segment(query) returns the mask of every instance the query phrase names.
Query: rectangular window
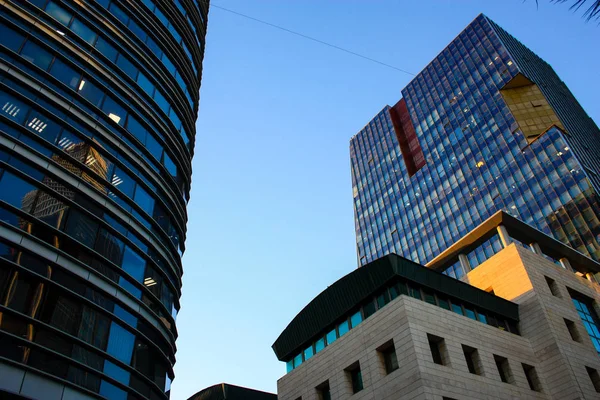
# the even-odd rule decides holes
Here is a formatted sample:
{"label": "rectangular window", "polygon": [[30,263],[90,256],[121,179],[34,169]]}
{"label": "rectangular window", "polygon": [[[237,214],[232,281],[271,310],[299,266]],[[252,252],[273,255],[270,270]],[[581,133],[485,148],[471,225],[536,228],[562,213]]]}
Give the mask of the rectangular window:
{"label": "rectangular window", "polygon": [[391,373],[399,368],[397,357],[394,344],[392,340],[391,340],[386,343],[378,348],[377,350],[380,355],[380,359],[381,359],[385,368],[386,375]]}
{"label": "rectangular window", "polygon": [[349,331],[349,324],[347,320],[340,323],[340,325],[338,327],[339,337],[343,336],[343,335]]}
{"label": "rectangular window", "polygon": [[352,315],[350,319],[351,323],[351,327],[354,328],[359,324],[362,322],[362,315],[360,309],[358,312]]}
{"label": "rectangular window", "polygon": [[353,393],[357,393],[363,389],[363,384],[362,375],[359,362],[357,361],[349,367],[346,370],[347,375],[351,384]]}
{"label": "rectangular window", "polygon": [[462,345],[462,347],[466,362],[470,373],[479,375],[483,375],[482,365],[477,349],[466,345]]}
{"label": "rectangular window", "polygon": [[594,387],[595,391],[600,393],[600,376],[597,370],[586,366],[587,367],[585,367],[589,376]]}
{"label": "rectangular window", "polygon": [[327,343],[328,345],[332,344],[336,339],[337,341],[337,335],[336,330],[335,328],[328,333],[327,333],[326,337]]}
{"label": "rectangular window", "polygon": [[445,343],[444,339],[435,335],[427,334],[428,341],[432,356],[433,362],[440,365],[449,365],[449,358],[447,354]]}
{"label": "rectangular window", "polygon": [[331,400],[330,388],[329,383],[328,381],[327,381],[316,387],[317,394],[319,400]]}
{"label": "rectangular window", "polygon": [[550,278],[545,276],[545,279],[550,290],[553,296],[560,297],[560,291],[556,282],[556,281]]}
{"label": "rectangular window", "polygon": [[311,358],[314,354],[313,348],[312,345],[311,346],[304,350],[304,360],[307,360]]}
{"label": "rectangular window", "polygon": [[574,322],[570,320],[564,318],[565,324],[569,332],[572,339],[573,340],[577,342],[581,342],[581,338],[577,329]]}
{"label": "rectangular window", "polygon": [[600,352],[600,322],[594,308],[593,300],[579,293],[570,290],[571,297],[577,311],[584,325],[597,352]]}
{"label": "rectangular window", "polygon": [[539,378],[536,371],[534,367],[526,364],[522,364],[523,369],[528,382],[529,386],[531,390],[541,392],[541,386]]}
{"label": "rectangular window", "polygon": [[494,355],[494,360],[496,364],[501,380],[506,383],[514,383],[514,379],[511,372],[509,364],[508,359],[502,356]]}
{"label": "rectangular window", "polygon": [[324,349],[325,345],[325,340],[323,337],[315,342],[315,353],[317,353]]}

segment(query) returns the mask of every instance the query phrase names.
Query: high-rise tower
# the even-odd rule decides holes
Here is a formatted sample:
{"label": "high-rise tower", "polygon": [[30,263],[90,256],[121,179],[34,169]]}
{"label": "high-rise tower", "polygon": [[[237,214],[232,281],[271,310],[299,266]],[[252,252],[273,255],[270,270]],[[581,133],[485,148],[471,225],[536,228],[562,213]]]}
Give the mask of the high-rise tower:
{"label": "high-rise tower", "polygon": [[[422,263],[428,262],[497,211],[503,210],[596,260],[600,260],[600,131],[549,65],[487,17],[480,15],[402,90],[402,99],[392,107],[386,107],[356,135],[351,139],[350,148],[358,258],[360,266],[392,252]],[[486,246],[468,255],[471,267],[501,248],[498,236],[491,236]],[[466,272],[459,266],[446,272],[459,278]]]}
{"label": "high-rise tower", "polygon": [[102,397],[113,399],[168,399],[175,361],[176,317],[178,313],[190,180],[209,1],[168,0],[9,0],[0,3],[0,397],[9,393],[17,397],[53,399],[91,399]]}

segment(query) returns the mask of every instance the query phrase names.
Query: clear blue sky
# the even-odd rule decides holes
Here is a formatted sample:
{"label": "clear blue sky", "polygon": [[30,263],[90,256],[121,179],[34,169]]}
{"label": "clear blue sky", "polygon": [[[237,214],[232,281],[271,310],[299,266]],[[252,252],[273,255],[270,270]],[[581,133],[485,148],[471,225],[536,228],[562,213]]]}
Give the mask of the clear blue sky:
{"label": "clear blue sky", "polygon": [[[352,198],[349,162],[349,139],[387,104],[394,105],[410,76],[211,7],[209,18],[197,134],[184,268],[182,306],[177,323],[179,332],[177,361],[171,399],[183,400],[207,386],[224,382],[275,392],[277,380],[285,373],[285,365],[277,360],[270,346],[289,322],[310,300],[337,279],[356,268]],[[415,73],[419,71],[482,11],[543,57],[553,66],[594,120],[600,122],[598,95],[600,88],[600,27],[570,12],[567,5],[557,5],[541,0],[538,11],[534,0],[429,0],[409,1],[387,0],[217,0],[213,3],[310,35]]]}

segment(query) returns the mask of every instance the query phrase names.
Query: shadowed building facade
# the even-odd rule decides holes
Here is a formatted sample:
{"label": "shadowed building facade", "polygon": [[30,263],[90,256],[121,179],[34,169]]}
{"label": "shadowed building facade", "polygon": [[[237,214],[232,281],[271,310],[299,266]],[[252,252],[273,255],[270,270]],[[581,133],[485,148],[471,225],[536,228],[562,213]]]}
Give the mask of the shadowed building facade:
{"label": "shadowed building facade", "polygon": [[[357,247],[360,266],[389,253],[396,253],[422,263],[428,262],[498,210],[503,210],[594,259],[600,261],[600,131],[549,65],[484,15],[480,15],[402,90],[402,99],[392,107],[387,106],[351,140],[350,147]],[[466,256],[472,267],[501,248],[500,240],[496,235],[482,248]],[[445,273],[460,278],[466,271],[455,266]]]}
{"label": "shadowed building facade", "polygon": [[32,0],[26,1],[2,0],[0,8],[0,200],[0,396],[48,399],[169,399],[175,357],[177,332],[175,321],[178,312],[190,182],[208,8],[208,3],[188,0]]}

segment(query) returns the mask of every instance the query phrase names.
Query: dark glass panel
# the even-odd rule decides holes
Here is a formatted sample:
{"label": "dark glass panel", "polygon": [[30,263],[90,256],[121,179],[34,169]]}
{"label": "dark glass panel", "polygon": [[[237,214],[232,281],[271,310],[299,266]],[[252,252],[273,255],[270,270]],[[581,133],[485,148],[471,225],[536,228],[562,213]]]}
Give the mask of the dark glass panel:
{"label": "dark glass panel", "polygon": [[68,26],[72,18],[72,14],[65,9],[56,4],[54,1],[50,1],[46,7],[46,13],[50,15],[64,25]]}
{"label": "dark glass panel", "polygon": [[44,70],[47,70],[51,63],[54,56],[40,46],[30,40],[26,42],[21,51],[21,56]]}
{"label": "dark glass panel", "polygon": [[94,249],[94,245],[97,236],[99,225],[88,217],[78,211],[71,209],[69,213],[66,225],[64,230],[68,235],[89,247]]}
{"label": "dark glass panel", "polygon": [[5,25],[0,22],[0,37],[2,37],[1,44],[16,52],[19,51],[25,39],[24,36],[12,29]]}
{"label": "dark glass panel", "polygon": [[92,45],[96,42],[97,35],[94,31],[85,24],[76,18],[75,18],[71,24],[70,29],[74,32],[81,38],[85,41]]}

